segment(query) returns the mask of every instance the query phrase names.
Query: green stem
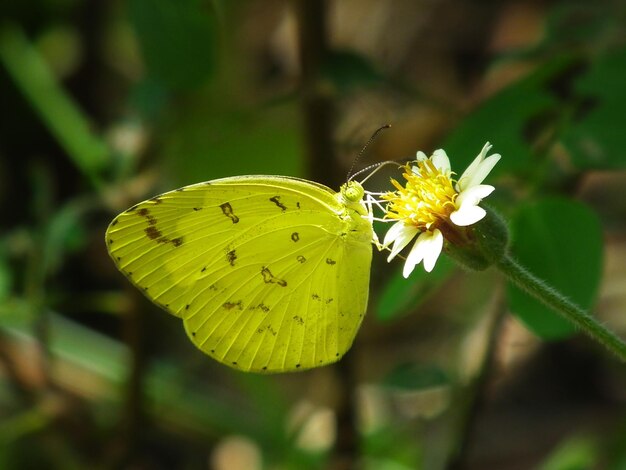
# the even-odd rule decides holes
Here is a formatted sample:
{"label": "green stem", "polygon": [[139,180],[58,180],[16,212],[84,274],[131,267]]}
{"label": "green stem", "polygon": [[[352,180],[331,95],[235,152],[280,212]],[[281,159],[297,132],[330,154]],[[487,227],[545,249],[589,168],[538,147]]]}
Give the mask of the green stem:
{"label": "green stem", "polygon": [[622,361],[626,362],[626,343],[613,332],[604,326],[594,318],[559,292],[531,273],[509,255],[504,255],[496,264],[497,268],[519,287],[545,304],[563,316],[592,338],[602,344],[619,357]]}

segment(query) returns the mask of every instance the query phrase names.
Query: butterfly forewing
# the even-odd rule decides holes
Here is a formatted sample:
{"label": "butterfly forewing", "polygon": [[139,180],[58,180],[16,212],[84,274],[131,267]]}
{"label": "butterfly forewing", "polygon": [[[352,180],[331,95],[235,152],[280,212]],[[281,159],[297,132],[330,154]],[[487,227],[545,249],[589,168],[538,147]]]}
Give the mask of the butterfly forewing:
{"label": "butterfly forewing", "polygon": [[119,269],[153,301],[174,315],[182,317],[188,334],[197,347],[221,362],[239,369],[271,372],[304,369],[332,362],[340,358],[350,346],[366,309],[371,255],[371,224],[349,222],[345,209],[329,188],[302,180],[280,177],[238,177],[190,186],[157,197],[129,209],[113,221],[107,232],[109,250]]}

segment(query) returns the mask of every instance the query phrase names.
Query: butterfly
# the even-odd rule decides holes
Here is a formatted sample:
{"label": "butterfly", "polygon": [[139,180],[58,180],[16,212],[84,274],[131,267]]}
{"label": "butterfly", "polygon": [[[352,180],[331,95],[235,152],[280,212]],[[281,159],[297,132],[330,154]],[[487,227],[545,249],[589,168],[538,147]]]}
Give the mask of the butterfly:
{"label": "butterfly", "polygon": [[321,184],[297,178],[281,176],[240,176],[214,180],[183,187],[146,200],[119,214],[110,224],[106,232],[107,249],[118,269],[155,304],[182,320],[186,333],[195,346],[219,362],[239,370],[266,373],[304,370],[336,362],[350,349],[367,308],[373,232],[362,185],[350,180],[337,192]]}

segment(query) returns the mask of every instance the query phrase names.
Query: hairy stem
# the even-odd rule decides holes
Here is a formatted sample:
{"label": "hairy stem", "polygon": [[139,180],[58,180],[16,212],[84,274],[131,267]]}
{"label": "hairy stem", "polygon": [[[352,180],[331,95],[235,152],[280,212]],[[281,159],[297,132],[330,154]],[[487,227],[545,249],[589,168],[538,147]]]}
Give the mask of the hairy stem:
{"label": "hairy stem", "polygon": [[584,310],[575,304],[559,292],[531,273],[509,255],[504,255],[496,264],[497,268],[519,287],[551,308],[568,320],[589,336],[602,344],[619,357],[622,361],[626,362],[626,343],[610,330]]}

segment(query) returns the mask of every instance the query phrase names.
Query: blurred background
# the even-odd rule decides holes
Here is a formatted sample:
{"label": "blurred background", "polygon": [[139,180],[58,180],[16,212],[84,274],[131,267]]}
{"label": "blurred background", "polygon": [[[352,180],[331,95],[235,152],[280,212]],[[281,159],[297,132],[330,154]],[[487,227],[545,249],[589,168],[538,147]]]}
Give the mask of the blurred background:
{"label": "blurred background", "polygon": [[[267,469],[626,469],[626,367],[609,353],[501,279],[493,270],[469,274],[442,257],[428,277],[419,266],[407,281],[400,276],[401,260],[388,265],[384,255],[374,253],[369,313],[351,351],[339,364],[306,372],[272,376],[237,373],[201,354],[187,339],[179,320],[154,307],[115,270],[104,245],[104,230],[115,215],[138,201],[183,185],[239,174],[299,175],[338,188],[362,146],[379,126],[392,124],[366,151],[359,166],[445,148],[458,175],[489,140],[503,157],[486,182],[498,187],[488,201],[510,221],[512,250],[521,261],[626,337],[626,5],[618,0],[376,0],[126,0],[3,0],[0,9],[0,468]],[[388,188],[388,176],[382,172],[366,189]]]}

